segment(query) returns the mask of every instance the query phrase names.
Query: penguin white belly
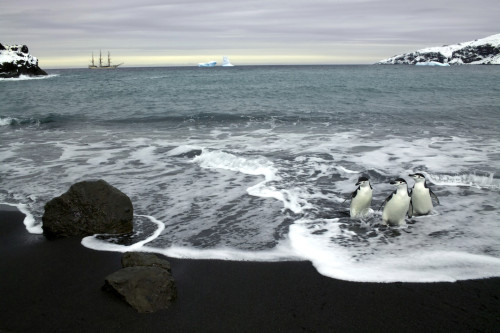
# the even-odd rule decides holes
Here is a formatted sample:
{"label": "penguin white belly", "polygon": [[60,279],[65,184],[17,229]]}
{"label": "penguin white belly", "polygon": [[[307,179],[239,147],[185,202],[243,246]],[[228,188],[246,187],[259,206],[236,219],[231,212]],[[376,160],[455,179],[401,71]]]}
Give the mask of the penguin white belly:
{"label": "penguin white belly", "polygon": [[415,188],[412,193],[412,197],[413,215],[424,215],[428,214],[432,211],[433,207],[432,200],[428,188]]}
{"label": "penguin white belly", "polygon": [[402,225],[406,224],[405,219],[407,213],[409,208],[410,198],[411,197],[395,194],[386,204],[383,211],[382,215],[382,219],[384,224],[397,225]]}
{"label": "penguin white belly", "polygon": [[372,191],[370,190],[362,190],[351,200],[350,211],[350,216],[353,217],[357,217],[366,214],[371,205],[372,195]]}

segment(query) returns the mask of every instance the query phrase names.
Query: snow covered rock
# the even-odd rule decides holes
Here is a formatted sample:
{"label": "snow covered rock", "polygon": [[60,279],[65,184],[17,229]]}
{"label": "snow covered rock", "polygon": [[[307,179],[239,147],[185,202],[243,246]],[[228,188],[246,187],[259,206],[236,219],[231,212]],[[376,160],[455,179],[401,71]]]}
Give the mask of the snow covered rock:
{"label": "snow covered rock", "polygon": [[500,64],[500,34],[496,34],[488,37],[472,41],[451,45],[447,45],[440,47],[432,47],[419,50],[412,52],[399,55],[386,59],[380,61],[376,64],[412,64],[434,62],[444,64]]}
{"label": "snow covered rock", "polygon": [[47,75],[47,73],[38,66],[38,59],[29,54],[28,46],[24,45],[19,45],[5,46],[0,43],[0,78],[16,78],[22,75],[32,76]]}

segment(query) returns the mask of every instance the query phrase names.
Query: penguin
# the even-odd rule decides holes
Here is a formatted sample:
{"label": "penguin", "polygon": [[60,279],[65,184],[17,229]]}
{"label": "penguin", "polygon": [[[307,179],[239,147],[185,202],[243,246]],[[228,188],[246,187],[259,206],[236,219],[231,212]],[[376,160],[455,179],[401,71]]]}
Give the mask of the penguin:
{"label": "penguin", "polygon": [[[402,178],[398,178],[395,180],[389,183],[397,187],[395,191],[384,201],[381,207],[384,206],[382,217],[383,223],[381,224],[388,225],[406,225],[405,218],[409,211],[412,211],[411,204],[411,199],[410,194],[408,190],[407,182]],[[411,212],[409,216],[411,218]]]}
{"label": "penguin", "polygon": [[356,190],[351,194],[350,213],[350,217],[353,218],[362,216],[366,214],[371,205],[372,197],[372,187],[368,178],[363,176],[364,177],[359,177],[357,183],[354,185],[358,186]]}
{"label": "penguin", "polygon": [[409,174],[409,176],[413,178],[415,182],[414,186],[411,192],[412,209],[411,215],[426,215],[432,211],[433,207],[432,199],[439,205],[439,200],[435,194],[431,190],[427,185],[426,180],[424,175],[420,173]]}

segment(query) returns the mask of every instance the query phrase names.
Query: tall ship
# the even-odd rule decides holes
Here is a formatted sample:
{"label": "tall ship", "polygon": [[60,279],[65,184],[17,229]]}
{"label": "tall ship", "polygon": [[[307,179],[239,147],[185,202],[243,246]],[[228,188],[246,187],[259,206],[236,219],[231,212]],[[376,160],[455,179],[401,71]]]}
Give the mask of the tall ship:
{"label": "tall ship", "polygon": [[108,50],[108,55],[107,64],[103,64],[102,54],[100,50],[99,63],[98,65],[95,64],[94,59],[94,55],[92,52],[92,58],[91,63],[88,67],[90,68],[88,69],[115,69],[119,66],[123,64],[123,63],[116,65],[111,65],[111,60],[109,51]]}

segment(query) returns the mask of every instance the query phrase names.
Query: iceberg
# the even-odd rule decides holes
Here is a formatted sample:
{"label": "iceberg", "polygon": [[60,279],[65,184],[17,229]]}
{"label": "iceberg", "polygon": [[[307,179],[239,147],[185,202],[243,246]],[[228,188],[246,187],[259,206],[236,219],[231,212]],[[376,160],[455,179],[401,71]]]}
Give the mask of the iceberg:
{"label": "iceberg", "polygon": [[227,56],[224,56],[223,58],[223,62],[222,66],[225,67],[233,67],[234,65],[230,63],[230,62]]}
{"label": "iceberg", "polygon": [[216,63],[216,61],[209,61],[211,62],[199,63],[198,62],[198,67],[215,67]]}

